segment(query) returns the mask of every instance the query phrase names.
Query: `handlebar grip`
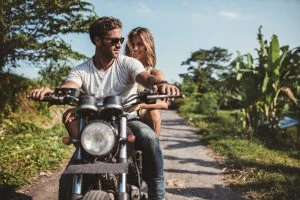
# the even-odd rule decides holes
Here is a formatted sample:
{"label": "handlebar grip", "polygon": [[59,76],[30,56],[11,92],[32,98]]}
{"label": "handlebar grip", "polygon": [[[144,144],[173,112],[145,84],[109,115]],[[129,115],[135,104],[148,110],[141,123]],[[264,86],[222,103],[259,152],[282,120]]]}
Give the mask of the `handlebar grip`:
{"label": "handlebar grip", "polygon": [[45,100],[45,96],[42,100],[37,98],[36,98],[29,95],[27,95],[26,98],[36,101],[47,101],[49,100]]}
{"label": "handlebar grip", "polygon": [[150,95],[145,98],[150,99],[155,99],[170,98],[183,98],[186,96],[182,94],[178,95]]}
{"label": "handlebar grip", "polygon": [[62,96],[58,96],[52,95],[44,96],[44,98],[42,100],[34,98],[28,95],[27,98],[34,99],[32,100],[43,102],[48,102],[52,105],[62,105],[67,104],[70,102],[68,101],[72,102],[69,99],[66,98],[68,97]]}
{"label": "handlebar grip", "polygon": [[53,104],[57,104],[64,103],[65,99],[65,97],[63,96],[58,96],[48,95],[50,96],[45,96],[42,101],[48,102]]}

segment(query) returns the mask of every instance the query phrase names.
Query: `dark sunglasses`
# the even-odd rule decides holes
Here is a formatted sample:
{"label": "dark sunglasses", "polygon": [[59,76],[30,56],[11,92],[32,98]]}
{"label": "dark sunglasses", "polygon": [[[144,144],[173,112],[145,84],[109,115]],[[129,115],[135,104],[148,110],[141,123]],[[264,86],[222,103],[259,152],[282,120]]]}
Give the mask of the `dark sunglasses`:
{"label": "dark sunglasses", "polygon": [[110,44],[113,45],[115,45],[119,43],[120,41],[122,45],[125,39],[126,38],[122,37],[120,38],[104,38],[102,39],[110,40]]}

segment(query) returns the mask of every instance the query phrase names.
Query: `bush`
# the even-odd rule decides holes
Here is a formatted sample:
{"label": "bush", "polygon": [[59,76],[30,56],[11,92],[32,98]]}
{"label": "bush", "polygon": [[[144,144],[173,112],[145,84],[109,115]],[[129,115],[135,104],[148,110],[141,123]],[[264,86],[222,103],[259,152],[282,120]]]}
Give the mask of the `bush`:
{"label": "bush", "polygon": [[187,97],[189,98],[185,98],[181,103],[182,103],[179,109],[179,112],[184,114],[185,113],[199,113],[199,110],[197,110],[198,106],[198,103],[194,100],[196,99],[191,98]]}
{"label": "bush", "polygon": [[0,122],[5,118],[6,118],[13,112],[17,112],[21,109],[28,110],[28,107],[32,107],[34,103],[31,102],[31,103],[26,100],[26,92],[36,84],[32,81],[28,79],[16,75],[5,73],[1,73],[0,71],[0,95],[1,93],[0,106],[1,114],[0,118]]}
{"label": "bush", "polygon": [[215,116],[218,109],[217,104],[217,97],[216,93],[212,92],[208,92],[203,94],[200,99],[198,105],[196,109],[197,113],[201,113],[210,116]]}

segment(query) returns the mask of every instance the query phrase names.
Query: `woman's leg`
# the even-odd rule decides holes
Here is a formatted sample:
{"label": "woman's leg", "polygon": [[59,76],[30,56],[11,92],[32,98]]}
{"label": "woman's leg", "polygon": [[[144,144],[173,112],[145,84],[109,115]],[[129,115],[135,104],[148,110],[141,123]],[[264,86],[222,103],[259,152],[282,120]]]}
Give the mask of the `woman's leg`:
{"label": "woman's leg", "polygon": [[146,182],[148,186],[148,196],[149,200],[154,199],[159,200],[164,199],[165,191],[164,187],[163,160],[163,156],[158,137],[157,137],[155,132],[148,126],[142,122],[137,120],[129,121],[128,124],[129,127],[136,136],[136,140],[135,144],[137,149],[142,151],[143,172],[143,178]]}

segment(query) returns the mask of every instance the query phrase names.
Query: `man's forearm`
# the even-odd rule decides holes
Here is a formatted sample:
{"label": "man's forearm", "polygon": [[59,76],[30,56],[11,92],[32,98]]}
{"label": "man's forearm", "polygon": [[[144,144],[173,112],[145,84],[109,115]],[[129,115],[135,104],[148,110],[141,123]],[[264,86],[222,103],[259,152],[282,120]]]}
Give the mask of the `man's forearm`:
{"label": "man's forearm", "polygon": [[148,89],[150,89],[155,85],[156,85],[166,82],[166,81],[159,77],[151,75],[151,76],[148,77],[147,81],[147,85]]}

